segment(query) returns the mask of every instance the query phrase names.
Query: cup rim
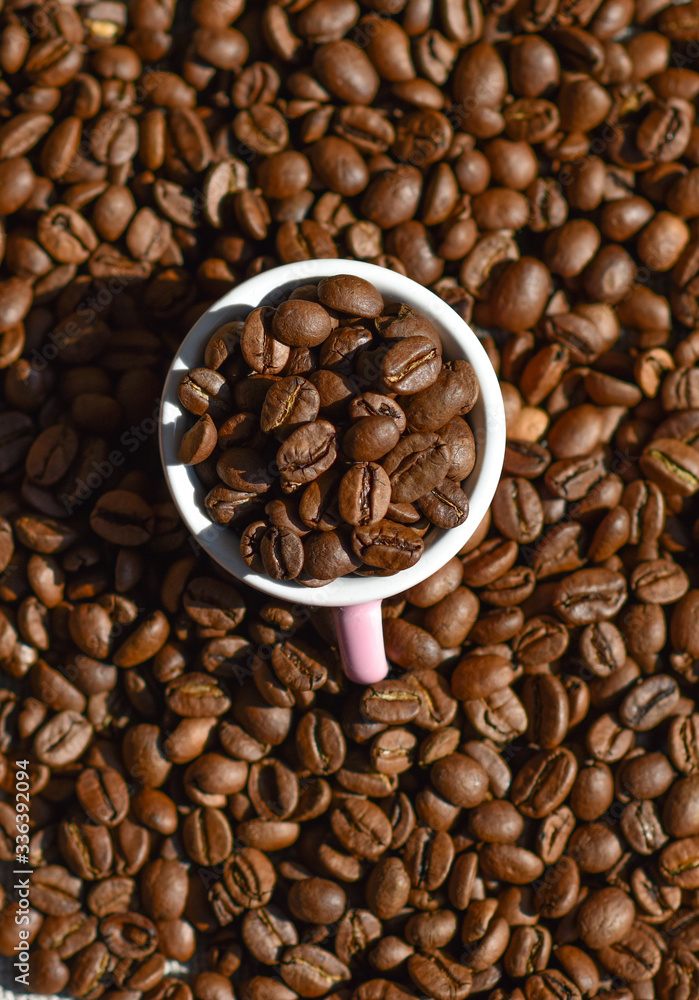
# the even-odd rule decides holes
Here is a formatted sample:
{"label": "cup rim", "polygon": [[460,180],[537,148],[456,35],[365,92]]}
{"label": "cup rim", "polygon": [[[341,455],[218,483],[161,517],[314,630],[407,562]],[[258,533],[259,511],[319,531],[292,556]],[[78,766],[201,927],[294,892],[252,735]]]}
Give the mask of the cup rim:
{"label": "cup rim", "polygon": [[[474,332],[447,302],[412,279],[368,262],[325,257],[278,266],[244,281],[213,303],[200,317],[181,342],[164,381],[159,419],[159,441],[161,460],[169,492],[191,536],[194,550],[203,549],[220,567],[240,581],[272,597],[292,603],[322,607],[350,606],[392,597],[424,581],[458,553],[475,532],[490,507],[502,471],[506,440],[505,410],[498,379],[487,354]],[[204,347],[213,332],[238,314],[242,316],[274,296],[280,301],[296,286],[341,274],[350,274],[373,282],[387,299],[404,301],[425,314],[435,324],[444,342],[445,356],[464,357],[473,367],[480,385],[480,395],[474,411],[479,415],[476,437],[476,465],[464,484],[470,503],[469,516],[462,526],[429,533],[423,555],[414,566],[387,577],[351,575],[335,579],[323,587],[307,587],[295,581],[279,581],[250,570],[240,555],[237,534],[231,528],[213,523],[203,509],[203,499],[207,492],[191,466],[184,466],[177,460],[178,445],[189,418],[179,402],[177,390],[180,379],[190,368],[203,366]]]}

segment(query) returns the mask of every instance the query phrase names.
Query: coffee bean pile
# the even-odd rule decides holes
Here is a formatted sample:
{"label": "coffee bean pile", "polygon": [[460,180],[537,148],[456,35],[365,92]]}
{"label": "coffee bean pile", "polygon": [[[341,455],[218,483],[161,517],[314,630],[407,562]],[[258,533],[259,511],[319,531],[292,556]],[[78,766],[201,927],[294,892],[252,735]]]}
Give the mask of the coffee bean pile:
{"label": "coffee bean pile", "polygon": [[475,436],[462,416],[474,407],[480,389],[472,366],[463,360],[443,364],[440,335],[428,319],[402,302],[387,306],[371,282],[346,274],[299,287],[280,305],[258,307],[243,321],[228,323],[215,332],[206,348],[207,367],[190,370],[179,383],[179,398],[185,410],[201,416],[183,437],[178,456],[211,488],[203,504],[214,522],[232,525],[241,536],[240,550],[247,565],[274,578],[317,586],[353,572],[391,574],[416,564],[424,549],[423,536],[432,525],[445,530],[465,523],[470,505],[461,484],[476,464]]}
{"label": "coffee bean pile", "polygon": [[[699,4],[648,0],[363,0],[48,2],[5,1],[0,12],[0,207],[4,252],[0,282],[0,789],[0,952],[11,959],[3,985],[13,989],[19,929],[28,930],[30,989],[88,1000],[284,1000],[329,996],[336,1000],[460,1000],[470,994],[489,1000],[694,1000],[699,994],[699,530],[699,133],[693,119],[699,87]],[[233,283],[282,262],[336,255],[384,263],[431,287],[476,328],[501,378],[509,426],[505,469],[492,509],[463,553],[418,587],[383,604],[390,678],[368,690],[351,686],[341,673],[329,613],[270,601],[225,579],[189,541],[160,476],[155,434],[162,381],[181,339],[204,309]],[[33,869],[29,909],[16,892],[17,866]],[[166,962],[195,958],[203,972],[173,974]],[[30,808],[15,796],[27,760]]]}

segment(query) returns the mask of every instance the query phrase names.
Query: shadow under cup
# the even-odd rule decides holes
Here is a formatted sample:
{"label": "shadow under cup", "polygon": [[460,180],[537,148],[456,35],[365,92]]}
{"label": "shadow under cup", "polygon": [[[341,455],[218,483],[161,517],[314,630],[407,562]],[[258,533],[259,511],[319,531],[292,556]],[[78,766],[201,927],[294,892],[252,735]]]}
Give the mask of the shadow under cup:
{"label": "shadow under cup", "polygon": [[[160,447],[165,476],[174,501],[192,537],[194,548],[202,547],[225,572],[271,596],[295,604],[334,608],[344,668],[350,678],[365,684],[382,678],[387,670],[381,628],[380,601],[413,587],[440,569],[466,544],[486,514],[496,490],[503,463],[506,437],[504,407],[498,381],[487,354],[472,330],[445,301],[409,278],[369,263],[347,260],[325,259],[289,264],[267,271],[237,286],[207,310],[183,340],[166,377],[161,410]],[[469,516],[462,526],[448,530],[432,529],[425,538],[425,551],[416,565],[388,577],[345,576],[319,588],[308,588],[295,581],[278,581],[249,569],[240,555],[238,534],[230,527],[212,523],[203,504],[208,490],[199,480],[193,468],[182,465],[177,458],[179,444],[192,419],[179,402],[177,390],[181,379],[190,369],[203,366],[204,350],[211,335],[225,323],[246,317],[255,307],[282,303],[295,287],[340,274],[351,274],[371,282],[388,302],[403,301],[425,315],[438,328],[446,360],[463,358],[473,366],[480,385],[479,399],[467,417],[476,443],[476,465],[463,486],[469,498]]]}

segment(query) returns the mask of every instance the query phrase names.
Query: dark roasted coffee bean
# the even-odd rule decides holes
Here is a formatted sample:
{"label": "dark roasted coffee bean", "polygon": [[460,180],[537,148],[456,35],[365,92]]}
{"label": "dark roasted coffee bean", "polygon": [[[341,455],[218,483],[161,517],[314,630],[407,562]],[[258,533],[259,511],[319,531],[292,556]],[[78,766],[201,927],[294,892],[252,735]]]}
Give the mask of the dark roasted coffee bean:
{"label": "dark roasted coffee bean", "polygon": [[442,529],[454,528],[465,522],[468,516],[469,510],[468,496],[452,479],[446,478],[418,501],[418,506],[431,523]]}
{"label": "dark roasted coffee bean", "polygon": [[299,575],[303,566],[304,553],[302,541],[296,533],[287,528],[271,527],[263,535],[260,546],[260,553],[264,569],[273,579],[288,580],[293,579]]}
{"label": "dark roasted coffee bean", "polygon": [[529,720],[528,735],[531,741],[545,749],[552,749],[564,741],[567,732],[569,720],[569,705],[567,695],[562,683],[554,674],[539,673],[527,678],[522,691],[522,698]]}
{"label": "dark roasted coffee bean", "polygon": [[433,764],[430,773],[430,779],[437,790],[449,801],[456,805],[472,808],[480,803],[485,796],[487,789],[487,776],[480,765],[471,758],[461,754],[451,754],[439,760]]}
{"label": "dark roasted coffee bean", "polygon": [[[426,337],[417,336],[402,339],[384,351],[377,365],[376,385],[380,392],[407,394],[417,393],[427,388],[435,382],[442,368],[441,353],[432,340]],[[369,355],[365,354],[362,361],[369,359]]]}
{"label": "dark roasted coffee bean", "polygon": [[274,334],[282,343],[292,346],[316,346],[324,341],[330,333],[332,325],[330,314],[318,303],[300,299],[293,299],[281,304],[275,311],[271,326]]}
{"label": "dark roasted coffee bean", "polygon": [[699,727],[699,717],[694,713],[685,717],[677,716],[671,723],[668,734],[668,751],[674,766],[684,773],[692,774],[699,770],[699,755],[695,749],[698,745],[695,736]]}
{"label": "dark roasted coffee bean", "polygon": [[257,849],[250,847],[242,847],[226,862],[223,875],[225,885],[234,903],[247,908],[255,908],[265,905],[271,897],[276,880],[276,875],[273,867],[265,855]]}
{"label": "dark roasted coffee bean", "polygon": [[230,390],[223,376],[207,369],[197,369],[188,373],[181,382],[179,390],[180,400],[189,411],[199,415],[207,413],[216,418],[222,417],[231,404]]}
{"label": "dark roasted coffee bean", "polygon": [[366,526],[359,526],[354,529],[352,537],[352,548],[356,555],[367,564],[382,569],[387,569],[393,572],[407,568],[417,562],[424,549],[424,541],[412,528],[387,520],[382,520]]}
{"label": "dark roasted coffee bean", "polygon": [[561,617],[566,623],[583,625],[610,619],[617,613],[626,598],[626,582],[623,576],[615,571],[600,569],[580,570],[565,579],[557,586],[554,606]]}
{"label": "dark roasted coffee bean", "polygon": [[184,845],[188,855],[196,864],[207,866],[217,865],[226,859],[231,852],[233,841],[230,826],[223,813],[211,806],[193,810],[186,819],[182,831]]}
{"label": "dark roasted coffee bean", "polygon": [[573,784],[577,771],[577,764],[571,752],[564,747],[538,753],[518,773],[513,781],[512,792],[513,802],[523,814],[537,818],[545,816],[554,811],[565,799]]}
{"label": "dark roasted coffee bean", "polygon": [[350,969],[333,954],[318,946],[310,944],[301,944],[287,950],[282,957],[280,970],[284,982],[299,994],[311,997],[322,995],[330,987],[339,986],[351,978]]}
{"label": "dark roasted coffee bean", "polygon": [[447,1000],[450,996],[456,1000],[463,1000],[471,990],[473,975],[470,969],[454,961],[447,954],[435,949],[428,954],[418,954],[410,957],[407,964],[410,977],[419,989],[439,1000]]}
{"label": "dark roasted coffee bean", "polygon": [[420,392],[413,395],[406,403],[405,410],[409,428],[415,431],[435,431],[444,426],[455,416],[470,412],[478,397],[478,384],[471,366],[464,362],[458,366],[455,362],[452,367],[444,367],[433,384]]}
{"label": "dark roasted coffee bean", "polygon": [[347,457],[354,462],[375,462],[382,458],[396,446],[401,435],[397,423],[389,416],[382,416],[378,415],[363,417],[352,423],[343,437],[342,448]]}
{"label": "dark roasted coffee bean", "polygon": [[674,707],[679,697],[679,691],[675,682],[671,677],[659,675],[648,679],[629,692],[620,707],[619,716],[622,723],[630,729],[644,731],[651,729],[672,713]]}
{"label": "dark roasted coffee bean", "polygon": [[495,878],[518,885],[526,884],[536,879],[542,874],[544,867],[543,862],[533,853],[523,848],[509,844],[487,844],[480,853],[480,867],[486,877]]}
{"label": "dark roasted coffee bean", "polygon": [[287,439],[277,452],[277,462],[282,478],[282,487],[285,492],[293,492],[300,486],[316,478],[330,467],[337,456],[335,427],[326,419],[300,425]]}
{"label": "dark roasted coffee bean", "polygon": [[66,710],[54,715],[37,733],[34,740],[34,751],[39,761],[52,766],[59,766],[77,760],[85,750],[92,736],[92,727],[88,720],[75,711]]}
{"label": "dark roasted coffee bean", "polygon": [[253,370],[265,375],[275,375],[282,371],[289,357],[289,347],[275,338],[272,331],[274,315],[274,310],[270,307],[262,307],[252,312],[245,321],[240,338],[240,346],[244,359]]}
{"label": "dark roasted coffee bean", "polygon": [[662,827],[652,800],[632,801],[625,808],[621,818],[622,829],[627,840],[632,847],[642,855],[650,854],[664,845],[668,839]]}
{"label": "dark roasted coffee bean", "polygon": [[338,509],[345,522],[352,525],[371,525],[381,520],[388,512],[390,500],[390,481],[386,472],[381,466],[373,462],[366,462],[353,465],[343,478],[340,484],[338,500]]}
{"label": "dark roasted coffee bean", "polygon": [[330,815],[330,822],[333,832],[343,847],[356,857],[376,860],[389,848],[392,833],[390,822],[378,806],[368,800],[350,799],[335,808]]}
{"label": "dark roasted coffee bean", "polygon": [[[0,890],[0,953],[21,965],[30,992],[112,1000],[279,1000],[336,995],[342,1000],[456,1000],[469,994],[495,1000],[694,1000],[698,980],[699,720],[693,692],[699,679],[696,494],[699,487],[699,142],[693,119],[699,81],[685,50],[699,37],[699,4],[504,2],[488,8],[470,0],[288,0],[263,6],[236,0],[108,0],[77,4],[5,4],[0,19],[0,254],[7,272],[0,283],[0,665],[11,680],[0,697],[0,857],[12,860],[17,832],[33,875],[28,908]],[[471,325],[499,379],[508,423],[505,462],[490,509],[461,552],[428,579],[382,602],[388,679],[362,688],[344,682],[330,610],[293,603],[294,586],[321,587],[346,574],[385,576],[415,564],[425,546],[465,518],[481,467],[483,407],[474,370],[452,352],[461,319]],[[211,521],[238,539],[245,564],[286,588],[290,602],[260,600],[204,566],[157,481],[158,382],[186,333],[229,288],[288,262],[308,262],[305,276],[216,320],[177,388],[183,416],[179,456]],[[444,303],[425,316],[391,292],[390,270],[424,284]],[[342,256],[384,268],[385,283],[346,274]],[[337,273],[318,279],[312,261],[335,258]],[[172,960],[197,968],[191,979],[165,972]]]}
{"label": "dark roasted coffee bean", "polygon": [[81,772],[76,787],[76,793],[86,813],[95,821],[110,826],[117,826],[125,816],[128,810],[128,787],[119,772],[111,768],[98,769],[88,768]]}
{"label": "dark roasted coffee bean", "polygon": [[315,387],[303,377],[296,375],[281,379],[271,385],[265,397],[260,418],[260,427],[266,433],[274,433],[281,438],[286,437],[301,424],[312,421],[317,417],[320,404],[320,398]]}
{"label": "dark roasted coffee bean", "polygon": [[318,295],[319,301],[328,307],[344,313],[348,313],[354,316],[373,317],[380,315],[384,305],[382,297],[370,283],[362,279],[349,275],[340,275],[323,279],[318,286]]}
{"label": "dark roasted coffee bean", "polygon": [[345,531],[331,530],[310,533],[304,540],[304,570],[312,579],[329,580],[354,572],[362,563],[362,558],[354,553],[352,536]]}
{"label": "dark roasted coffee bean", "polygon": [[328,712],[318,709],[305,713],[296,734],[296,743],[297,751],[302,762],[313,774],[328,774],[336,772],[341,767],[345,757],[346,749],[345,739],[340,725]]}
{"label": "dark roasted coffee bean", "polygon": [[450,454],[447,444],[435,433],[415,433],[403,438],[399,443],[386,457],[382,463],[391,480],[392,499],[397,502],[410,502],[423,496],[443,480],[448,469],[450,458]]}
{"label": "dark roasted coffee bean", "polygon": [[218,436],[215,425],[208,412],[201,416],[197,423],[183,436],[178,453],[178,459],[185,465],[194,465],[204,461],[212,454],[218,440]]}
{"label": "dark roasted coffee bean", "polygon": [[121,545],[136,546],[146,543],[151,537],[154,527],[154,518],[152,509],[138,494],[125,490],[114,490],[102,495],[93,508],[90,517],[90,523],[93,530],[105,540]]}

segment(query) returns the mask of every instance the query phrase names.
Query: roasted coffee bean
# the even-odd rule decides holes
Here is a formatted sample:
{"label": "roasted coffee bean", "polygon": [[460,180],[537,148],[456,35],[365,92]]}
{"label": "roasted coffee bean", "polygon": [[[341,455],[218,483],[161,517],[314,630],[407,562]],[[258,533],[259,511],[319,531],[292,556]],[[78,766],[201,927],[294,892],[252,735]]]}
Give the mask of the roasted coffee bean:
{"label": "roasted coffee bean", "polygon": [[324,341],[330,333],[332,324],[330,314],[318,303],[300,299],[292,299],[280,305],[275,311],[272,322],[272,329],[276,337],[283,343],[293,346],[316,346]]}
{"label": "roasted coffee bean", "polygon": [[188,718],[218,716],[224,714],[230,706],[230,700],[215,678],[202,674],[193,672],[176,677],[166,688],[165,697],[168,708],[178,715]]}
{"label": "roasted coffee bean", "polygon": [[107,827],[102,825],[95,825],[67,820],[59,826],[59,841],[62,853],[73,871],[81,877],[90,880],[104,877],[108,873],[112,863],[113,855],[112,845]]}
{"label": "roasted coffee bean", "polygon": [[214,422],[209,414],[205,412],[194,426],[184,435],[178,451],[178,459],[185,465],[194,465],[204,461],[212,454],[218,440],[218,436]]}
{"label": "roasted coffee bean", "polygon": [[144,867],[140,880],[140,891],[144,906],[152,920],[173,920],[182,915],[186,901],[186,868],[177,860],[157,859]]}
{"label": "roasted coffee bean", "polygon": [[34,751],[38,760],[51,766],[58,766],[75,761],[82,755],[92,737],[93,730],[88,720],[75,711],[66,710],[56,714],[38,731],[34,740]]}
{"label": "roasted coffee bean", "polygon": [[622,939],[609,947],[602,948],[599,953],[601,959],[610,971],[616,974],[624,974],[634,981],[639,981],[638,977],[653,977],[660,968],[662,954],[658,945],[651,934],[642,930],[638,925],[634,925]]}
{"label": "roasted coffee bean", "polygon": [[155,950],[158,936],[156,927],[148,918],[136,912],[126,912],[112,914],[100,922],[100,933],[112,953],[121,958],[140,959],[145,957]]}
{"label": "roasted coffee bean", "polygon": [[532,997],[542,997],[550,998],[564,996],[568,996],[577,1000],[581,993],[572,981],[554,969],[548,969],[542,972],[531,975],[527,981],[527,992]]}
{"label": "roasted coffee bean", "polygon": [[622,846],[620,840],[614,833],[601,823],[592,823],[585,826],[579,826],[572,834],[568,845],[568,849],[571,855],[577,862],[583,872],[598,873],[612,868],[622,855]]}
{"label": "roasted coffee bean", "polygon": [[267,574],[274,579],[287,580],[293,579],[299,575],[303,566],[304,553],[302,541],[294,531],[286,528],[274,526],[266,530],[261,540],[260,551],[262,564]]}
{"label": "roasted coffee bean", "polygon": [[260,427],[266,433],[274,433],[281,438],[285,437],[300,425],[316,418],[320,405],[320,398],[314,386],[300,375],[281,379],[270,386],[264,401],[260,418]]}
{"label": "roasted coffee bean", "polygon": [[645,755],[636,755],[628,759],[620,770],[618,777],[620,787],[634,798],[644,799],[653,799],[663,794],[669,786],[674,775],[668,760],[662,753],[650,753]]}
{"label": "roasted coffee bean", "polygon": [[540,818],[552,812],[562,804],[571,789],[577,773],[577,764],[571,752],[566,747],[537,753],[518,773],[513,781],[512,790],[513,802],[524,815]]}
{"label": "roasted coffee bean", "polygon": [[[380,392],[407,394],[417,393],[433,384],[436,380],[442,368],[441,352],[430,338],[418,336],[401,339],[386,349],[377,364],[378,371],[376,379],[376,385]],[[370,355],[365,355],[363,360],[368,359]]]}
{"label": "roasted coffee bean", "polygon": [[373,868],[368,880],[366,888],[366,896],[368,904],[372,912],[381,919],[389,919],[397,914],[408,901],[411,887],[411,882],[403,862],[398,857],[388,857],[378,861]]}
{"label": "roasted coffee bean", "polygon": [[310,534],[304,541],[304,563],[305,573],[309,574],[312,579],[323,580],[330,580],[336,577],[351,573],[361,565],[361,559],[354,552],[352,548],[352,538],[347,533],[331,529]]}
{"label": "roasted coffee bean", "polygon": [[482,849],[479,856],[480,867],[486,877],[495,878],[518,885],[526,884],[538,878],[544,870],[543,862],[533,853],[523,848],[509,844],[487,844]]}
{"label": "roasted coffee bean", "polygon": [[180,383],[179,394],[180,400],[189,411],[199,415],[208,413],[215,418],[223,416],[231,404],[230,389],[224,378],[220,375],[207,369],[197,369],[188,373]]}
{"label": "roasted coffee bean", "polygon": [[277,464],[281,474],[282,488],[287,492],[292,492],[302,485],[316,478],[322,473],[328,470],[335,460],[337,454],[335,429],[332,424],[325,420],[319,420],[309,423],[303,424],[290,434],[277,453]]}
{"label": "roasted coffee bean", "polygon": [[529,720],[528,736],[532,742],[548,750],[558,746],[565,739],[569,722],[569,705],[567,695],[562,683],[555,675],[543,673],[527,677],[522,693],[522,698]]}
{"label": "roasted coffee bean", "polygon": [[679,493],[684,496],[691,496],[699,487],[699,469],[695,468],[694,454],[690,454],[691,449],[680,440],[658,438],[646,446],[640,460],[642,470],[647,477],[662,489]]}
{"label": "roasted coffee bean", "polygon": [[380,569],[387,569],[393,572],[407,568],[417,562],[424,549],[424,543],[420,535],[412,528],[387,520],[381,520],[365,526],[359,526],[354,529],[352,539],[352,548],[356,555],[365,563]]}
{"label": "roasted coffee bean", "polygon": [[57,866],[48,866],[43,869],[37,880],[37,900],[40,911],[52,916],[62,916],[75,913],[80,909],[78,898],[80,891],[80,881],[70,874],[64,867]]}
{"label": "roasted coffee bean", "polygon": [[420,701],[417,693],[396,681],[382,681],[368,687],[362,696],[361,703],[361,709],[368,719],[375,722],[393,724],[400,724],[407,723],[417,715],[420,709]]}
{"label": "roasted coffee bean", "polygon": [[136,546],[144,544],[150,539],[154,529],[154,518],[152,508],[136,493],[125,490],[114,490],[102,495],[93,507],[90,517],[90,523],[93,531],[109,542],[127,546]]}
{"label": "roasted coffee bean", "polygon": [[461,700],[470,701],[483,698],[507,686],[514,680],[515,674],[511,664],[508,660],[496,654],[487,654],[467,657],[458,664],[452,676],[451,684],[453,695]]}
{"label": "roasted coffee bean", "polygon": [[435,762],[430,770],[430,778],[437,791],[454,804],[470,808],[479,804],[485,796],[487,789],[487,776],[481,766],[471,758],[460,754],[451,754]]}
{"label": "roasted coffee bean", "polygon": [[587,898],[578,911],[576,921],[581,938],[589,947],[596,948],[606,947],[623,938],[633,924],[635,916],[635,909],[632,901],[626,893],[617,888],[605,888]]}
{"label": "roasted coffee bean", "polygon": [[62,991],[68,983],[70,976],[70,969],[61,959],[56,950],[39,950],[32,953],[29,960],[29,985],[36,992],[43,995],[58,991]]}
{"label": "roasted coffee bean", "polygon": [[[550,919],[560,919],[572,911],[576,903],[580,889],[580,874],[578,866],[572,858],[564,854],[556,858],[554,865],[546,871],[545,876],[537,883],[535,893],[535,907],[543,917]],[[546,850],[541,852],[549,855],[557,853]]]}
{"label": "roasted coffee bean", "polygon": [[283,980],[291,988],[296,990],[297,994],[307,997],[315,997],[323,995],[329,987],[339,986],[351,978],[350,969],[333,954],[318,946],[310,944],[301,944],[287,950],[282,957],[280,969]]}
{"label": "roasted coffee bean", "polygon": [[392,832],[390,822],[382,811],[371,801],[359,799],[348,799],[333,810],[330,815],[331,828],[340,843],[353,855],[360,858],[376,860],[389,848]]}
{"label": "roasted coffee bean", "polygon": [[623,576],[615,571],[600,569],[580,570],[563,580],[557,587],[554,599],[554,607],[565,623],[583,625],[608,620],[616,614],[626,599],[626,582]]}
{"label": "roasted coffee bean", "polygon": [[447,472],[450,459],[450,453],[447,445],[437,434],[431,433],[408,434],[384,459],[383,465],[391,480],[392,499],[397,502],[409,502],[419,499],[442,482]]}
{"label": "roasted coffee bean", "polygon": [[98,769],[88,768],[81,772],[76,785],[76,793],[85,812],[95,821],[110,827],[118,825],[126,816],[129,801],[127,785],[119,772],[111,768]]}
{"label": "roasted coffee bean", "polygon": [[541,532],[543,525],[543,512],[538,495],[527,479],[502,479],[493,502],[493,515],[495,523],[502,534],[520,543],[532,542]]}
{"label": "roasted coffee bean", "polygon": [[182,831],[184,844],[188,855],[195,863],[206,866],[216,865],[225,860],[231,852],[233,841],[230,827],[223,813],[211,806],[193,810],[185,820]]}
{"label": "roasted coffee bean", "polygon": [[358,526],[375,524],[383,519],[388,511],[391,493],[391,487],[389,477],[383,468],[375,462],[356,462],[344,475],[340,484],[338,498],[338,509],[341,516],[347,524]]}
{"label": "roasted coffee bean", "polygon": [[397,423],[389,416],[383,416],[377,415],[360,418],[351,424],[343,438],[342,447],[344,452],[349,459],[355,462],[373,462],[382,458],[397,445],[400,435]]}
{"label": "roasted coffee bean", "polygon": [[642,855],[650,854],[664,845],[668,839],[659,820],[652,800],[630,802],[625,808],[621,818],[622,829],[627,840],[632,847]]}
{"label": "roasted coffee bean", "polygon": [[336,772],[342,765],[346,752],[346,743],[340,724],[328,713],[319,709],[306,713],[296,734],[296,745],[299,756],[306,767],[314,774],[328,774]]}
{"label": "roasted coffee bean", "polygon": [[266,905],[271,897],[276,880],[276,874],[270,862],[262,852],[252,847],[241,847],[226,862],[223,874],[224,884],[234,903],[240,906],[253,909]]}
{"label": "roasted coffee bean", "polygon": [[456,527],[465,522],[468,516],[469,510],[468,496],[453,480],[446,478],[418,501],[419,508],[432,524],[444,529]]}
{"label": "roasted coffee bean", "polygon": [[643,682],[626,696],[619,710],[620,721],[630,729],[644,731],[652,729],[671,713],[679,697],[679,691],[675,681],[668,676],[658,675]]}
{"label": "roasted coffee bean", "polygon": [[291,887],[288,898],[288,906],[294,916],[303,921],[311,923],[334,923],[342,917],[346,906],[346,894],[340,886],[330,880],[319,878],[309,878],[296,881]]}
{"label": "roasted coffee bean", "polygon": [[384,303],[382,297],[370,283],[362,279],[349,275],[340,275],[335,277],[323,279],[318,286],[318,299],[324,305],[335,310],[355,316],[370,317],[379,316],[383,309]]}
{"label": "roasted coffee bean", "polygon": [[444,1000],[448,997],[453,997],[457,1000],[463,1000],[471,990],[473,976],[470,969],[452,960],[449,956],[438,950],[434,950],[427,954],[418,954],[410,957],[407,964],[410,977],[418,988],[433,996],[438,1000]]}
{"label": "roasted coffee bean", "polygon": [[699,726],[699,718],[695,713],[685,717],[677,716],[671,723],[668,735],[668,751],[674,766],[684,773],[692,774],[699,770],[699,756],[696,751],[697,743],[695,739],[695,735]]}
{"label": "roasted coffee bean", "polygon": [[[0,353],[4,404],[0,420],[0,665],[13,682],[0,688],[0,856],[12,860],[18,831],[33,875],[29,909],[0,895],[0,953],[28,950],[29,990],[82,997],[282,1000],[339,993],[355,1000],[563,998],[692,1000],[697,978],[694,860],[697,820],[699,634],[695,585],[699,336],[699,174],[693,111],[698,86],[684,49],[697,36],[697,6],[609,3],[576,10],[509,2],[491,10],[469,0],[315,0],[256,6],[238,1],[48,4],[28,21],[15,2],[0,12],[3,121],[0,131]],[[499,377],[507,419],[506,459],[491,508],[462,551],[427,580],[382,602],[389,678],[364,688],[343,683],[335,629],[327,610],[260,599],[228,582],[189,544],[156,474],[159,381],[186,332],[228,288],[283,263],[305,261],[308,275],[221,322],[180,382],[181,452],[209,519],[241,540],[244,561],[287,586],[320,586],[348,573],[382,576],[414,563],[436,534],[464,521],[480,470],[479,384],[468,362],[450,359],[455,322],[469,322]],[[343,255],[412,277],[443,300],[428,317],[346,270]],[[165,974],[168,959],[203,969],[192,978]],[[317,280],[312,261],[334,257],[336,274]]]}
{"label": "roasted coffee bean", "polygon": [[253,370],[265,375],[275,375],[282,371],[289,357],[289,347],[275,338],[272,331],[274,316],[274,310],[270,307],[263,307],[253,311],[245,321],[240,338],[240,346],[243,357]]}

